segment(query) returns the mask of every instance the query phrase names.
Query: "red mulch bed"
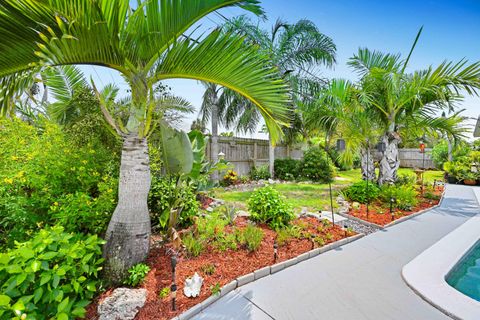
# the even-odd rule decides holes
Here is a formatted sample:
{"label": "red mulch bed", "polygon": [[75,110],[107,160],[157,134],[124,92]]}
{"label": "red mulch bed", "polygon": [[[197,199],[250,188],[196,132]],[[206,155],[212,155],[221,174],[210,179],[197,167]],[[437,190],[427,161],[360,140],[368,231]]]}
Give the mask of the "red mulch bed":
{"label": "red mulch bed", "polygon": [[[384,226],[392,222],[392,216],[390,212],[389,204],[386,204],[379,201],[374,201],[369,206],[369,210],[368,219],[367,217],[366,204],[361,204],[359,208],[355,209],[351,208],[349,211],[349,214],[360,219],[382,226]],[[394,213],[395,219],[401,218],[432,207],[438,204],[440,200],[436,200],[428,199],[424,198],[420,193],[417,199],[418,199],[418,204],[413,208],[409,211],[405,210],[401,210],[394,207]],[[436,195],[441,197],[443,191],[443,187],[436,187],[435,190],[429,189],[424,191],[426,192],[428,191]]]}
{"label": "red mulch bed", "polygon": [[[210,288],[216,284],[222,286],[241,276],[252,272],[263,267],[293,258],[312,249],[312,241],[308,239],[290,239],[285,245],[278,247],[278,259],[275,263],[273,256],[273,248],[276,232],[265,225],[260,225],[265,234],[260,248],[255,252],[251,253],[244,249],[219,252],[210,247],[197,258],[188,258],[184,252],[180,252],[176,270],[178,291],[177,292],[177,311],[171,311],[171,298],[159,299],[159,293],[162,288],[170,287],[172,274],[170,265],[169,244],[152,249],[146,262],[151,268],[142,287],[147,289],[147,302],[137,315],[135,320],[147,320],[154,319],[163,320],[170,319],[208,298],[212,294]],[[322,236],[325,240],[325,245],[355,234],[351,231],[347,236],[346,231],[336,225],[332,228],[331,223],[320,232],[317,228],[323,224],[317,219],[309,217],[303,217],[293,222],[304,225],[304,230],[315,236]],[[183,290],[185,279],[192,276],[197,271],[204,279],[200,296],[195,298],[188,298],[183,295]],[[112,290],[110,289],[95,300],[88,308],[87,319],[97,319],[96,309],[99,301],[111,294]],[[201,267],[212,263],[215,267],[215,271],[212,275],[208,275],[201,271]],[[248,220],[242,216],[235,220],[235,226],[242,228],[248,224]],[[332,238],[328,241],[325,237],[327,233],[331,233]],[[227,227],[226,231],[228,232],[231,227]]]}

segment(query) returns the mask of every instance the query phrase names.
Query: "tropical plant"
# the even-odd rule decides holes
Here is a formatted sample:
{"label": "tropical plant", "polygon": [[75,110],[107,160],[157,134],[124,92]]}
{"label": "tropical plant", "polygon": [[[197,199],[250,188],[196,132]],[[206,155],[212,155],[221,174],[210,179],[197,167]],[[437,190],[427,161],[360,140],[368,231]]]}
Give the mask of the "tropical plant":
{"label": "tropical plant", "polygon": [[375,113],[363,106],[362,102],[366,99],[353,83],[342,79],[333,79],[329,84],[322,89],[316,94],[314,99],[308,100],[300,105],[304,115],[305,125],[311,131],[320,129],[326,133],[325,145],[329,148],[331,139],[336,137],[344,140],[346,145],[345,150],[339,154],[337,161],[348,166],[352,166],[356,155],[360,154],[362,178],[371,180],[375,180],[375,175],[374,158],[371,149],[373,143],[379,139],[379,123]]}
{"label": "tropical plant", "polygon": [[0,254],[0,319],[54,319],[65,320],[84,317],[86,312],[85,308],[94,296],[101,288],[99,273],[102,269],[101,246],[106,242],[95,236],[89,236],[80,234],[66,233],[62,227],[56,226],[38,231],[28,242],[19,243],[16,248]]}
{"label": "tropical plant", "polygon": [[345,195],[348,200],[363,203],[377,199],[380,194],[380,190],[378,186],[374,184],[370,183],[366,181],[362,181],[355,183],[343,190],[343,194]]}
{"label": "tropical plant", "polygon": [[274,230],[289,225],[290,221],[295,217],[292,209],[284,197],[280,195],[278,191],[269,186],[257,189],[253,192],[248,201],[248,208],[251,214],[250,218],[251,220],[269,224]]}
{"label": "tropical plant", "polygon": [[168,176],[153,175],[148,202],[149,207],[154,226],[158,226],[162,229],[170,232],[172,228],[177,228],[177,226],[188,227],[193,223],[193,218],[198,215],[199,204],[196,199],[195,186],[187,181],[181,179],[177,176]]}
{"label": "tropical plant", "polygon": [[121,73],[130,87],[132,98],[125,119],[113,118],[110,106],[100,95],[93,85],[106,121],[123,140],[118,206],[115,210],[106,235],[105,251],[107,275],[113,280],[120,281],[130,267],[146,259],[149,247],[150,223],[147,201],[150,184],[147,137],[155,127],[164,128],[165,123],[154,121],[156,106],[154,95],[154,85],[159,81],[171,78],[187,78],[213,82],[229,88],[250,99],[259,109],[266,122],[273,140],[278,140],[280,133],[279,123],[288,122],[286,105],[290,103],[287,86],[265,56],[259,53],[257,48],[245,45],[244,40],[241,36],[216,30],[197,40],[184,35],[189,28],[206,15],[216,10],[230,6],[236,6],[258,14],[264,14],[256,0],[208,0],[169,1],[165,0],[137,1],[137,8],[131,8],[129,0],[80,0],[76,1],[58,0],[35,1],[25,0],[4,0],[0,7],[0,105],[2,114],[12,114],[12,99],[19,91],[28,88],[33,74],[50,66],[84,64],[97,65],[111,68]]}
{"label": "tropical plant", "polygon": [[395,202],[395,207],[396,207],[402,210],[411,210],[418,202],[417,197],[418,193],[412,185],[403,185],[399,186],[391,185],[387,185],[381,187],[380,197],[384,202],[388,204],[393,198]]}
{"label": "tropical plant", "polygon": [[[293,95],[295,100],[302,100],[312,88],[325,81],[315,74],[316,68],[320,65],[331,67],[335,62],[336,47],[331,38],[321,33],[312,21],[303,19],[291,24],[279,19],[272,27],[271,33],[261,29],[258,24],[244,15],[227,21],[224,26],[224,32],[228,33],[233,32],[246,37],[246,41],[251,45],[259,46],[263,53],[268,56],[273,64],[287,80],[294,89]],[[212,134],[214,138],[218,124],[241,133],[252,132],[256,130],[261,119],[258,109],[250,102],[231,90],[216,85],[208,84],[206,89],[200,114],[204,121],[212,120]],[[285,140],[289,143],[293,143],[298,135],[303,131],[301,116],[297,111],[290,115],[289,122],[291,129],[284,128]],[[269,151],[270,163],[270,174],[273,175],[273,169],[274,151],[271,147]],[[212,154],[216,155],[219,151],[214,151],[216,144],[212,139]]]}
{"label": "tropical plant", "polygon": [[378,184],[393,183],[397,180],[397,171],[399,167],[398,146],[402,139],[401,126],[411,122],[410,127],[434,128],[445,133],[451,137],[458,138],[462,136],[464,129],[458,126],[458,120],[440,117],[436,115],[439,110],[454,110],[455,103],[463,99],[460,91],[464,91],[470,94],[477,94],[480,87],[480,62],[470,64],[465,60],[454,62],[445,61],[438,66],[416,71],[410,73],[406,72],[409,62],[422,30],[421,28],[406,59],[402,59],[399,54],[387,54],[367,49],[359,49],[358,53],[350,59],[349,64],[358,74],[361,78],[359,88],[368,101],[366,105],[377,113],[380,120],[382,131],[381,141],[386,147],[381,156]]}

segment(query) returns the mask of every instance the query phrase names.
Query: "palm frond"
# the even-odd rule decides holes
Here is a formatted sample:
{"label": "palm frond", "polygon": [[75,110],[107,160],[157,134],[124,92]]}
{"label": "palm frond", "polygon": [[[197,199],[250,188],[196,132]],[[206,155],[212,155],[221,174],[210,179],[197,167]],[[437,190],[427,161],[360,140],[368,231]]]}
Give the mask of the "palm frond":
{"label": "palm frond", "polygon": [[289,120],[289,111],[288,106],[291,102],[289,95],[289,89],[286,83],[278,78],[278,72],[269,66],[269,62],[267,58],[259,54],[256,48],[245,45],[244,38],[233,34],[224,34],[217,29],[204,39],[196,43],[187,39],[178,42],[172,46],[158,64],[157,69],[152,81],[157,81],[172,78],[188,78],[216,83],[237,92],[254,103],[260,111],[272,136],[274,141],[278,141],[281,135],[280,124],[288,125]]}

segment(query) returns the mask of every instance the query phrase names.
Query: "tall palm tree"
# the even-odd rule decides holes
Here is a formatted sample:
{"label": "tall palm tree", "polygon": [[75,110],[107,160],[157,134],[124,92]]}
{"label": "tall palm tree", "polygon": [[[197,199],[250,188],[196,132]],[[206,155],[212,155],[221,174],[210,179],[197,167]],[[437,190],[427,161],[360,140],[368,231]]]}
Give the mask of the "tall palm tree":
{"label": "tall palm tree", "polygon": [[[369,105],[369,98],[360,87],[346,80],[340,79],[333,79],[325,88],[320,91],[312,103],[301,105],[304,114],[305,126],[310,129],[319,129],[326,133],[331,138],[343,138],[346,143],[346,151],[340,154],[340,159],[344,164],[352,165],[354,155],[360,154],[362,179],[372,181],[376,179],[373,154],[371,149],[383,135],[383,124],[382,119],[376,110]],[[400,115],[396,121],[400,136],[409,136],[415,138],[425,135],[438,138],[439,133],[457,140],[463,137],[465,130],[463,124],[464,118],[457,113],[447,117],[433,117],[418,110],[413,113]]]}
{"label": "tall palm tree", "polygon": [[278,139],[281,133],[280,125],[289,121],[285,106],[290,103],[287,84],[282,80],[267,58],[258,52],[257,48],[246,46],[242,37],[236,34],[215,30],[201,38],[193,40],[183,35],[192,25],[211,12],[228,6],[236,6],[260,15],[264,14],[257,0],[163,0],[137,1],[137,8],[131,8],[129,0],[4,0],[0,4],[0,103],[2,114],[11,114],[11,98],[15,91],[24,86],[31,73],[48,66],[86,64],[106,67],[119,71],[130,86],[132,102],[126,123],[113,117],[108,105],[100,99],[101,110],[106,120],[123,140],[118,203],[108,227],[104,249],[107,274],[114,281],[119,281],[131,266],[145,259],[149,249],[150,223],[147,201],[150,184],[147,138],[155,124],[153,115],[156,109],[153,86],[159,81],[171,78],[185,78],[213,82],[235,91],[247,98],[260,110],[274,139]]}
{"label": "tall palm tree", "polygon": [[[264,30],[257,24],[244,15],[226,22],[223,28],[224,32],[234,32],[246,37],[248,43],[258,46],[264,55],[269,57],[273,66],[278,69],[283,76],[290,84],[293,89],[293,101],[304,99],[304,94],[325,81],[316,74],[318,65],[330,67],[335,63],[336,48],[331,38],[320,32],[313,22],[304,19],[292,24],[278,19],[270,32]],[[213,122],[222,124],[228,128],[233,128],[238,132],[254,132],[261,118],[257,109],[252,106],[251,102],[246,101],[230,90],[218,87],[214,88],[209,87],[206,91],[201,112],[202,118],[211,118]],[[275,138],[269,137],[270,143],[269,155],[270,171],[273,175],[274,147]],[[291,115],[291,120],[289,124],[297,129],[302,129],[297,125],[302,123],[300,114],[297,112]],[[293,141],[294,134],[287,130],[286,137]],[[220,120],[215,120],[213,116],[215,111]]]}
{"label": "tall palm tree", "polygon": [[360,154],[362,178],[365,180],[375,180],[374,158],[371,149],[372,144],[379,139],[379,123],[375,113],[367,108],[361,103],[365,98],[352,82],[342,79],[333,79],[326,87],[322,89],[311,103],[303,104],[305,126],[311,130],[320,130],[326,133],[329,141],[333,138],[341,138],[345,140],[346,144],[346,151],[340,154],[341,159],[338,159],[348,165],[352,165],[355,154]]}
{"label": "tall palm tree", "polygon": [[383,133],[381,139],[386,148],[382,155],[378,180],[379,184],[394,183],[397,178],[397,171],[400,164],[398,152],[398,145],[402,142],[400,130],[401,121],[420,114],[424,119],[435,119],[438,112],[446,109],[451,110],[455,108],[455,104],[464,97],[459,93],[463,90],[469,94],[477,94],[480,87],[480,61],[470,65],[465,59],[455,63],[446,61],[435,67],[431,66],[427,69],[406,73],[409,61],[421,33],[421,28],[406,59],[402,59],[400,55],[388,54],[366,49],[359,49],[358,53],[350,59],[349,64],[361,77],[361,89],[369,99],[368,105],[377,113],[381,120]]}

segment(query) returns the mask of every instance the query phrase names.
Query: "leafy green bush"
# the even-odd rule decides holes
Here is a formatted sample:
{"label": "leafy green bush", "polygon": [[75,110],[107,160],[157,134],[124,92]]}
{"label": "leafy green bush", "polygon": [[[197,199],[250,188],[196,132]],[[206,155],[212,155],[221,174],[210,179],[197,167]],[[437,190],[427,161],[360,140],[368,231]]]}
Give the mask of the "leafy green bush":
{"label": "leafy green bush", "polygon": [[282,180],[290,181],[295,180],[299,178],[299,172],[301,161],[295,159],[288,158],[284,159],[276,159],[274,163],[274,174],[275,178]]}
{"label": "leafy green bush", "polygon": [[[104,232],[116,202],[117,190],[118,158],[110,151],[96,145],[77,146],[55,123],[43,122],[41,130],[16,119],[0,120],[0,190],[0,232],[10,236],[0,238],[0,247],[12,247],[15,240],[24,241],[41,226],[63,223],[68,231],[100,234]],[[82,204],[82,208],[73,208],[72,201],[78,205]]]}
{"label": "leafy green bush", "polygon": [[260,246],[264,236],[264,234],[261,228],[249,224],[248,226],[239,232],[238,231],[237,237],[239,242],[246,247],[248,251],[252,252],[257,250]]}
{"label": "leafy green bush", "polygon": [[361,181],[356,183],[355,183],[343,190],[343,194],[345,195],[348,200],[357,202],[362,203],[367,203],[367,200],[372,201],[378,198],[380,194],[380,190],[378,186],[374,183],[370,182],[368,184],[368,192],[367,189],[367,181]]}
{"label": "leafy green bush", "polygon": [[399,174],[396,182],[394,183],[397,185],[411,185],[409,186],[415,185],[416,181],[416,175],[413,173],[406,173],[404,174]]}
{"label": "leafy green bush", "polygon": [[248,208],[251,214],[250,218],[251,220],[269,224],[274,230],[288,225],[294,217],[293,211],[289,204],[286,202],[285,197],[281,196],[278,191],[269,186],[267,186],[262,188],[255,190],[250,197],[248,201]]}
{"label": "leafy green bush", "polygon": [[127,286],[135,287],[142,283],[150,270],[150,268],[147,264],[139,263],[132,267],[128,270],[129,275],[127,279],[125,279],[124,284],[129,285]]}
{"label": "leafy green bush", "polygon": [[16,248],[0,254],[0,318],[20,319],[22,314],[26,314],[29,319],[53,319],[66,320],[85,316],[85,308],[99,288],[98,272],[102,269],[101,246],[105,242],[96,236],[88,236],[65,233],[63,227],[56,226],[40,230],[30,241],[23,243],[18,243]]}
{"label": "leafy green bush", "polygon": [[154,224],[159,225],[163,228],[166,228],[170,215],[170,210],[175,209],[181,210],[177,223],[182,227],[190,226],[193,222],[193,218],[198,214],[199,204],[196,199],[196,195],[194,186],[186,181],[179,181],[178,177],[172,176],[161,177],[155,174],[152,179],[148,202],[152,220]]}
{"label": "leafy green bush", "polygon": [[394,186],[396,185],[388,186],[387,185],[382,187],[380,197],[385,203],[390,203],[391,198],[396,198],[395,207],[396,207],[402,210],[411,210],[418,202],[417,197],[418,193],[413,186],[404,185],[400,186]]}
{"label": "leafy green bush", "polygon": [[271,177],[268,165],[263,165],[265,166],[255,167],[255,166],[251,169],[250,176],[251,179],[256,181],[261,180],[266,180],[271,178]]}
{"label": "leafy green bush", "polygon": [[[448,143],[446,140],[442,140],[433,147],[431,152],[431,156],[432,160],[437,168],[443,168],[444,163],[448,162]],[[452,151],[452,161],[456,161],[465,156],[469,153],[470,149],[469,145],[465,143],[461,142],[454,147]]]}
{"label": "leafy green bush", "polygon": [[312,147],[304,153],[304,158],[301,165],[301,176],[305,179],[317,182],[325,183],[333,181],[333,179],[335,172],[335,168],[330,158],[326,152],[322,149],[318,147]]}

